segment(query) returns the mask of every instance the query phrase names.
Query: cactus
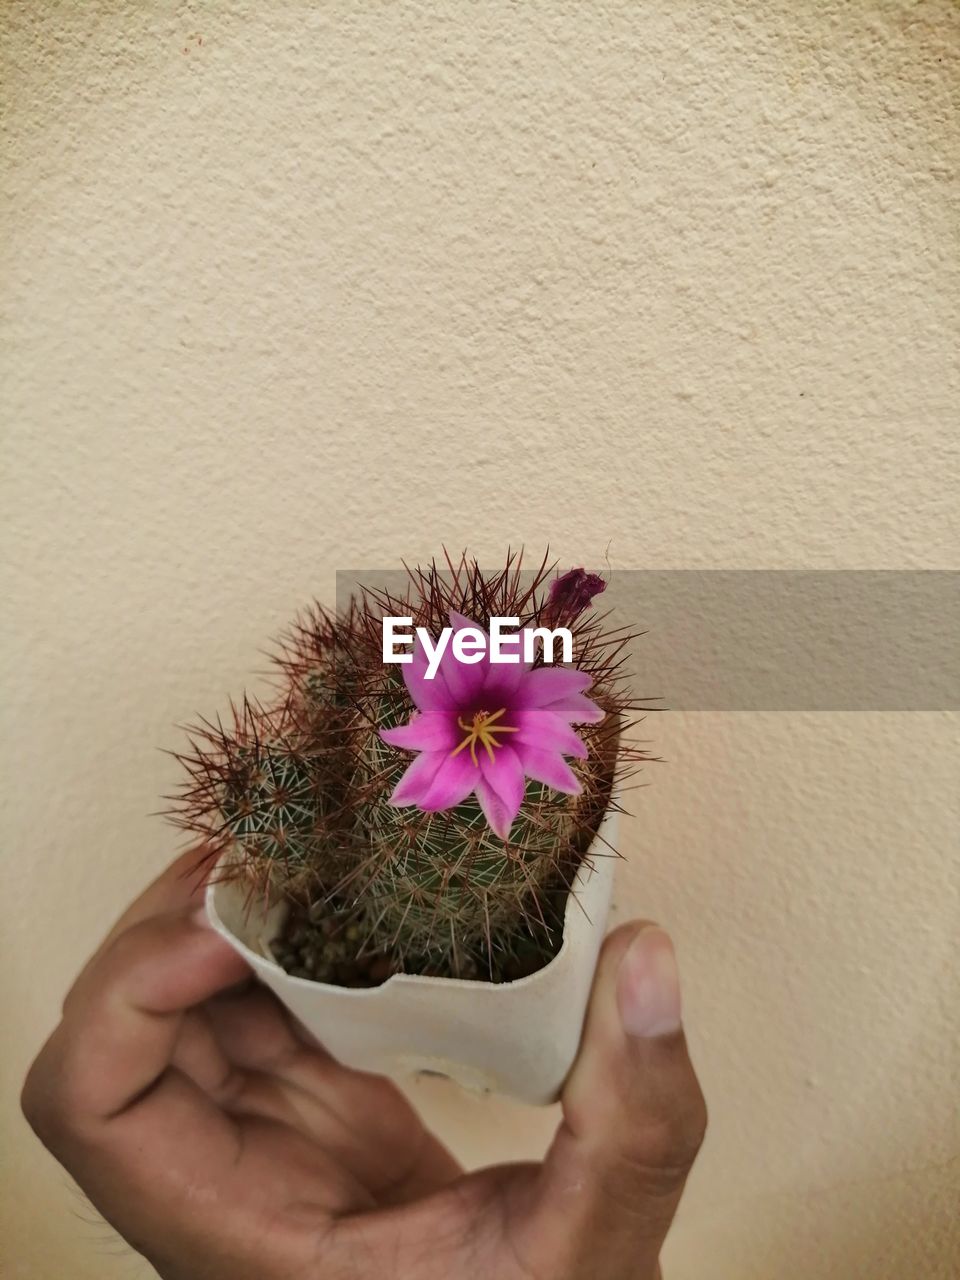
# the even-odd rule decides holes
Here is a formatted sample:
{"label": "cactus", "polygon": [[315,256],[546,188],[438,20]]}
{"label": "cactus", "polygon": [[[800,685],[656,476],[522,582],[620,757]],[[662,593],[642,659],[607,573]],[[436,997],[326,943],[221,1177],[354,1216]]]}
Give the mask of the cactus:
{"label": "cactus", "polygon": [[[603,617],[587,607],[603,580],[576,570],[555,579],[545,560],[526,583],[515,555],[497,573],[485,574],[465,554],[460,561],[411,571],[405,596],[363,590],[339,616],[317,605],[286,634],[275,657],[281,688],[266,706],[244,698],[228,724],[203,722],[190,730],[191,750],[178,754],[189,776],[174,801],[173,820],[203,837],[222,874],[244,878],[252,893],[281,894],[292,906],[286,934],[274,947],[278,960],[293,971],[322,980],[366,984],[398,971],[504,980],[532,971],[556,954],[569,889],[606,809],[646,755],[623,739],[631,709],[620,666],[629,636],[604,630]],[[522,625],[568,625],[574,637],[574,666],[592,679],[589,696],[605,714],[580,728],[584,758],[569,761],[580,793],[572,796],[529,777],[505,839],[493,831],[476,794],[438,812],[390,803],[412,757],[388,741],[415,710],[402,668],[382,661],[382,617],[407,616],[436,636],[452,611],[486,629],[492,616],[519,616]]]}

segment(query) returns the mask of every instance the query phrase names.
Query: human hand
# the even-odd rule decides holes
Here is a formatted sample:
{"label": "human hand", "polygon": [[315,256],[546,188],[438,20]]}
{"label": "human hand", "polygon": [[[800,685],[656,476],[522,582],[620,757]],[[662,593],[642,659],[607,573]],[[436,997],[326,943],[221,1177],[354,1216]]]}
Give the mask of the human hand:
{"label": "human hand", "polygon": [[64,1002],[63,1019],[35,1061],[25,1084],[21,1105],[34,1130],[114,1228],[168,1280],[502,1280],[656,1280],[660,1250],[703,1135],[706,1111],[680,1028],[679,992],[672,946],[662,930],[636,922],[618,928],[604,943],[578,1057],[563,1092],[563,1121],[544,1162],[501,1165],[466,1175],[391,1082],[338,1065],[251,977],[243,961],[203,923],[193,852],[178,861],[131,906],[85,968]]}

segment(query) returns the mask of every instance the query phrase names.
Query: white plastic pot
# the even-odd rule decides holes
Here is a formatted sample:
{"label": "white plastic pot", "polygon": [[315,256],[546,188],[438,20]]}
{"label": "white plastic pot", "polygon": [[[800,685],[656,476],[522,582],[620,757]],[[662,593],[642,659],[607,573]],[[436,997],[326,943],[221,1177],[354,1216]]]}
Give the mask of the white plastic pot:
{"label": "white plastic pot", "polygon": [[348,1066],[397,1077],[425,1071],[449,1076],[468,1089],[493,1092],[537,1105],[555,1101],[576,1054],[599,949],[604,934],[612,887],[618,814],[609,809],[591,847],[594,867],[581,866],[567,905],[561,949],[548,966],[509,984],[397,974],[375,988],[347,988],[288,975],[272,957],[270,945],[282,928],[286,908],[281,902],[262,912],[250,905],[242,886],[227,880],[209,885],[206,895],[207,914],[214,928],[240,953],[267,987],[336,1058]]}

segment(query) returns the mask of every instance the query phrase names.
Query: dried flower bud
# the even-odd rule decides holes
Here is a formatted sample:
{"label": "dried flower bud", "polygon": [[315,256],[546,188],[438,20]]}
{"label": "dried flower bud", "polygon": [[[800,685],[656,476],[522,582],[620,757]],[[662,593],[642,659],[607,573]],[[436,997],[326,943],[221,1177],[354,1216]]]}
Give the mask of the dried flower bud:
{"label": "dried flower bud", "polygon": [[545,613],[554,624],[562,620],[572,621],[591,605],[594,597],[605,590],[607,584],[601,576],[587,572],[583,567],[572,569],[555,579],[551,585]]}

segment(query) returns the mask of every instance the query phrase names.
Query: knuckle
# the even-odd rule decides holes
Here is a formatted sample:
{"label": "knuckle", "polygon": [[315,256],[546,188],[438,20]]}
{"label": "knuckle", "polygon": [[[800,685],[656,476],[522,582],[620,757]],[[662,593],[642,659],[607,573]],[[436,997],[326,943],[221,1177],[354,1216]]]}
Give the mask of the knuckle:
{"label": "knuckle", "polygon": [[49,1053],[46,1047],[31,1066],[22,1089],[20,1099],[21,1111],[30,1127],[45,1145],[50,1147],[64,1126],[58,1091],[50,1083],[51,1073],[48,1068]]}
{"label": "knuckle", "polygon": [[142,935],[139,931],[140,926],[134,926],[105,941],[65,995],[62,1005],[62,1017],[67,1020],[81,1014],[91,1000],[100,997],[116,983],[119,979],[137,960],[142,953]]}
{"label": "knuckle", "polygon": [[696,1085],[687,1106],[678,1120],[677,1145],[692,1165],[704,1143],[708,1125],[708,1114],[706,1102],[700,1086]]}
{"label": "knuckle", "polygon": [[663,1202],[665,1214],[672,1213],[673,1203],[683,1188],[692,1163],[684,1160],[679,1162],[661,1160],[645,1152],[626,1152],[621,1155],[620,1167],[623,1173],[623,1191],[635,1199],[635,1203],[649,1215],[651,1207]]}
{"label": "knuckle", "polygon": [[86,1141],[84,1092],[82,1074],[78,1069],[74,1048],[62,1024],[44,1046],[29,1070],[21,1090],[20,1107],[25,1120],[44,1146],[59,1156],[68,1143],[72,1146],[77,1141]]}
{"label": "knuckle", "polygon": [[696,1100],[674,1115],[644,1129],[633,1151],[628,1158],[634,1169],[653,1190],[673,1191],[682,1186],[698,1155],[706,1134],[707,1114],[702,1095],[698,1092]]}
{"label": "knuckle", "polygon": [[636,1230],[659,1239],[668,1230],[689,1173],[689,1164],[665,1162],[657,1159],[652,1153],[637,1151],[620,1151],[618,1160],[610,1164],[602,1180],[603,1196],[617,1212],[633,1222]]}
{"label": "knuckle", "polygon": [[[102,968],[109,971],[124,970],[137,960],[143,952],[143,941],[146,930],[142,922],[121,932],[107,942],[102,953]],[[154,922],[148,922],[150,926]]]}
{"label": "knuckle", "polygon": [[32,1067],[23,1086],[20,1097],[20,1105],[21,1111],[27,1122],[34,1131],[38,1132],[43,1119],[43,1110],[40,1095],[34,1083],[34,1070]]}

